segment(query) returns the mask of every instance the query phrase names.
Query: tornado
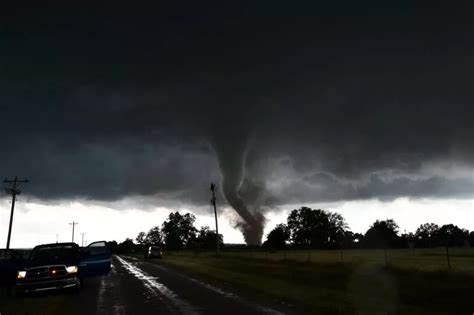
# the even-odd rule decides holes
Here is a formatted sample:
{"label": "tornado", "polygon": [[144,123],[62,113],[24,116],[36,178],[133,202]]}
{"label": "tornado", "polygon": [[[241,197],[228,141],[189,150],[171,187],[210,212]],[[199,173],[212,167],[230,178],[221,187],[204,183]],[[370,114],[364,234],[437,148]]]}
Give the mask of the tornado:
{"label": "tornado", "polygon": [[231,137],[214,142],[213,146],[217,156],[222,178],[221,182],[221,186],[224,197],[233,209],[238,213],[242,220],[237,226],[242,232],[246,243],[250,245],[260,245],[262,240],[264,224],[264,216],[256,209],[251,209],[239,194],[244,178],[245,162],[248,143],[247,139],[240,135],[236,137]]}

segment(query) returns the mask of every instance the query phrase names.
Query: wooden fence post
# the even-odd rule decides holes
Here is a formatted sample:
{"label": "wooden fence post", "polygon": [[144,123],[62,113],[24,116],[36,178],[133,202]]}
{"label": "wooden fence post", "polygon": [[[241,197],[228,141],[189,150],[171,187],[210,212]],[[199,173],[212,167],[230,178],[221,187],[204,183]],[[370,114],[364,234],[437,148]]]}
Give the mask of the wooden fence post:
{"label": "wooden fence post", "polygon": [[451,266],[449,252],[449,248],[450,247],[446,246],[446,254],[448,266],[448,269],[451,270]]}

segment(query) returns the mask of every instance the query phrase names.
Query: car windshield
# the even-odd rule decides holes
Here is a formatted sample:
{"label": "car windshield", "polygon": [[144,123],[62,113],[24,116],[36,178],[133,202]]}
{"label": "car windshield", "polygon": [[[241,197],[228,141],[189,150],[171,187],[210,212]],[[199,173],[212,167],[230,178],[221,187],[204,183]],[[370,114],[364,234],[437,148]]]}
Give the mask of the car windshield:
{"label": "car windshield", "polygon": [[40,263],[59,263],[66,260],[69,260],[75,257],[76,252],[73,247],[69,245],[70,246],[63,246],[47,247],[35,248],[32,252],[29,258],[29,262],[37,264]]}

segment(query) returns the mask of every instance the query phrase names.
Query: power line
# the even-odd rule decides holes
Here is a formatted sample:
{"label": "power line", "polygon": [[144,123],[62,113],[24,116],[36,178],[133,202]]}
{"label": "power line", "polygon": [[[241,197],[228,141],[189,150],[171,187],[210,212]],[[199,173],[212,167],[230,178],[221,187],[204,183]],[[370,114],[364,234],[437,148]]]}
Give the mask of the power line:
{"label": "power line", "polygon": [[75,229],[75,225],[77,225],[80,223],[76,222],[73,221],[72,223],[69,223],[69,225],[72,225],[72,242],[74,242],[74,235]]}
{"label": "power line", "polygon": [[216,186],[214,183],[211,183],[210,190],[212,191],[212,195],[211,204],[213,205],[214,209],[215,218],[216,232],[216,254],[219,254],[219,242],[218,223],[216,205],[216,198],[215,194]]}
{"label": "power line", "polygon": [[9,226],[7,241],[6,250],[8,251],[10,247],[10,243],[12,227],[14,211],[15,204],[16,198],[17,195],[21,194],[21,189],[20,191],[17,187],[18,183],[26,183],[30,182],[26,179],[22,180],[19,180],[17,176],[12,180],[4,179],[3,183],[12,183],[12,187],[11,188],[7,188],[5,189],[6,193],[12,196],[12,200],[11,211]]}

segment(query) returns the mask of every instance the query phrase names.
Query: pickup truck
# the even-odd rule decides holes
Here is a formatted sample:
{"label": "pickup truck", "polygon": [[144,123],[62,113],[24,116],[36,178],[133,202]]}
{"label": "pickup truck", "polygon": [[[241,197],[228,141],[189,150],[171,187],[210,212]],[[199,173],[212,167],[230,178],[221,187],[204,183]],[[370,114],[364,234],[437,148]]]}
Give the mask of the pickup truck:
{"label": "pickup truck", "polygon": [[111,253],[105,241],[93,242],[87,247],[81,248],[75,243],[57,243],[40,245],[35,247],[31,252],[28,258],[20,263],[17,268],[15,287],[15,293],[20,295],[26,292],[40,291],[58,289],[71,289],[78,292],[83,285],[84,279],[88,277],[107,275],[111,269]]}

